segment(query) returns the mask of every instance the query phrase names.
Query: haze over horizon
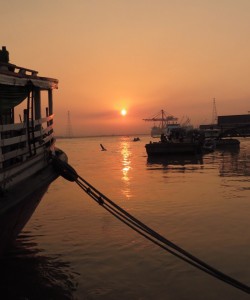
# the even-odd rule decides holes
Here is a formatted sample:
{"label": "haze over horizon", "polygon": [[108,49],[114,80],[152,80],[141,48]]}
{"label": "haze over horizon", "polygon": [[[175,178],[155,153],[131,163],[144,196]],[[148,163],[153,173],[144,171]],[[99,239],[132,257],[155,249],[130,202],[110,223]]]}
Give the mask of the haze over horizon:
{"label": "haze over horizon", "polygon": [[[153,116],[162,109],[179,118],[189,117],[194,126],[211,122],[213,99],[216,98],[217,115],[246,114],[250,111],[249,103],[250,95],[249,85],[250,63],[250,0],[213,0],[209,1],[191,0],[178,0],[174,1],[164,0],[77,0],[65,1],[45,0],[39,3],[31,0],[10,0],[1,4],[0,23],[1,29],[1,46],[6,46],[10,56],[10,62],[20,66],[38,70],[40,76],[59,78],[59,90],[54,92],[55,130],[56,135],[66,135],[68,111],[70,111],[72,128],[74,136],[150,133],[151,124],[141,120]],[[123,116],[119,113],[123,108],[127,110],[127,115]]]}

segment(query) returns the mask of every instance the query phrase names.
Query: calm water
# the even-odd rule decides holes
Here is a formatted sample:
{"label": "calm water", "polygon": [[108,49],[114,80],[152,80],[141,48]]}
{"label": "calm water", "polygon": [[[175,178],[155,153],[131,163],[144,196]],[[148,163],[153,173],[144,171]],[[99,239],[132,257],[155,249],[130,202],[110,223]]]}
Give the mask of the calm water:
{"label": "calm water", "polygon": [[[1,272],[0,288],[6,299],[136,299],[140,300],[225,299],[249,299],[249,295],[206,274],[171,255],[142,237],[112,216],[90,198],[75,184],[59,178],[50,187],[37,210],[17,241],[16,247],[0,262]],[[131,137],[111,137],[57,140],[57,146],[65,150],[69,157],[69,161],[79,174],[104,194],[159,233],[213,266],[250,286],[250,139],[241,139],[241,148],[239,152],[215,152],[196,159],[188,157],[181,160],[148,161],[144,145],[150,140],[150,136],[142,136],[140,142],[133,142]],[[100,151],[100,142],[106,147],[107,151]]]}

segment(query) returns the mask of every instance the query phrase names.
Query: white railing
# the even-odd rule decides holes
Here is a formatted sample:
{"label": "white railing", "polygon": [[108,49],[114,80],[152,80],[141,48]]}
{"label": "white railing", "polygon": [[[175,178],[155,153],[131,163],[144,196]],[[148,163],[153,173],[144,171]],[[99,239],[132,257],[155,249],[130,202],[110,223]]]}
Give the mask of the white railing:
{"label": "white railing", "polygon": [[29,134],[36,140],[32,142],[32,148],[37,149],[44,147],[44,145],[53,139],[53,125],[51,121],[54,115],[50,115],[50,116],[36,120],[34,120],[34,127],[38,126],[37,130],[34,129],[34,133],[28,133],[27,130],[27,123],[10,124],[2,125],[0,127],[1,132],[0,139],[0,164],[2,168],[4,162],[11,159],[18,158],[17,161],[23,161],[30,155],[29,151],[28,142],[28,134]]}

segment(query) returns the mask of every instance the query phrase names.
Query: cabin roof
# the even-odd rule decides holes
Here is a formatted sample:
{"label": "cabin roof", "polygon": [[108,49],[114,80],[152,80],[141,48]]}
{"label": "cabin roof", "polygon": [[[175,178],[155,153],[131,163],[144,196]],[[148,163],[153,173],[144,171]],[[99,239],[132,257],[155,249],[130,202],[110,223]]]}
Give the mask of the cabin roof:
{"label": "cabin roof", "polygon": [[42,89],[53,89],[58,88],[58,80],[53,78],[45,77],[38,76],[38,72],[37,71],[14,65],[13,64],[0,62],[0,84],[14,86],[27,86],[25,85],[31,84]]}

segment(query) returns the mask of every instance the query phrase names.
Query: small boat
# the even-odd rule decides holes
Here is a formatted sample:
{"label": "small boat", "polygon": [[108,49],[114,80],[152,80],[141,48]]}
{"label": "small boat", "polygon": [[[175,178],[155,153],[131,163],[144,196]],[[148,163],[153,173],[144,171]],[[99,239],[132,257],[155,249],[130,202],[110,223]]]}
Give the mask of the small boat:
{"label": "small boat", "polygon": [[132,140],[135,142],[140,141],[140,138],[138,137],[136,137]]}
{"label": "small boat", "polygon": [[230,138],[212,138],[208,139],[205,139],[204,143],[204,147],[213,147],[215,151],[216,150],[220,150],[231,148],[239,148],[240,146],[240,142],[238,139]]}
{"label": "small boat", "polygon": [[59,175],[58,171],[53,167],[53,157],[66,162],[67,158],[66,154],[61,150],[55,147],[55,142],[53,126],[54,119],[53,106],[53,90],[58,88],[58,80],[46,77],[40,77],[37,71],[22,67],[9,63],[9,54],[5,46],[0,51],[0,241],[0,254],[2,254],[12,243],[29,220],[49,186]]}

